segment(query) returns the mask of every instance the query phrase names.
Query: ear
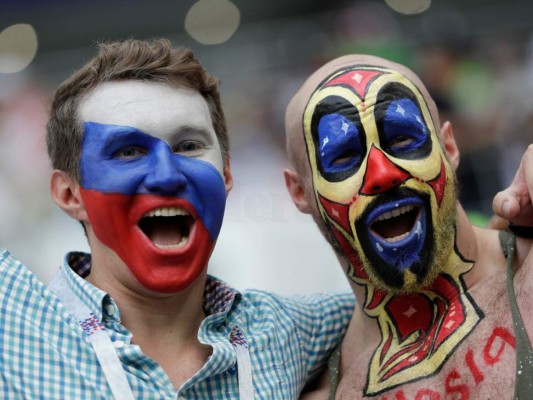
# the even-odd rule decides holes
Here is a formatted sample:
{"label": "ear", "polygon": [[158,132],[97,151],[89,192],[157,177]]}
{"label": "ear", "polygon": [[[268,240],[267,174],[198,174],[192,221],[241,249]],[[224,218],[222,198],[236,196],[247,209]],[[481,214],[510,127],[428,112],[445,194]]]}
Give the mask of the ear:
{"label": "ear", "polygon": [[451,164],[455,170],[458,168],[460,159],[460,153],[454,138],[451,122],[447,121],[441,126],[441,136],[443,143],[444,148],[447,154]]}
{"label": "ear", "polygon": [[230,163],[230,156],[228,155],[224,165],[223,172],[223,176],[227,195],[230,192],[233,186],[233,180],[231,172]]}
{"label": "ear", "polygon": [[284,172],[285,183],[288,191],[291,197],[293,202],[300,212],[306,213],[310,213],[311,211],[309,203],[306,197],[305,190],[302,179],[297,172],[291,169],[285,169]]}
{"label": "ear", "polygon": [[72,218],[79,221],[88,221],[88,217],[80,192],[80,186],[78,182],[67,174],[65,171],[58,170],[54,170],[51,175],[50,188],[51,196],[55,203],[68,215]]}

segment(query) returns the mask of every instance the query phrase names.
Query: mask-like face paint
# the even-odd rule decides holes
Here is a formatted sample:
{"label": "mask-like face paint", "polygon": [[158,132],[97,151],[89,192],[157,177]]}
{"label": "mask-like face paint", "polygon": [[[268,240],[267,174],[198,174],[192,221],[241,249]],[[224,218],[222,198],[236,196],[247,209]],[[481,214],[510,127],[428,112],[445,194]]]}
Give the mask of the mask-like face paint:
{"label": "mask-like face paint", "polygon": [[378,287],[395,292],[409,292],[426,285],[434,280],[453,250],[455,218],[455,193],[453,172],[443,152],[425,100],[415,85],[398,72],[379,67],[356,66],[337,71],[325,80],[312,95],[305,109],[303,124],[308,156],[313,175],[313,185],[320,215],[332,237],[334,244],[350,262],[352,268],[348,273],[355,282],[365,284],[370,281]]}
{"label": "mask-like face paint", "polygon": [[[151,290],[170,293],[184,289],[194,281],[206,267],[221,226],[226,200],[226,189],[221,175],[222,163],[218,142],[214,133],[206,104],[199,93],[153,83],[125,81],[112,83],[98,89],[81,108],[81,118],[93,118],[104,123],[85,120],[81,162],[81,193],[93,231],[98,239],[118,255],[142,285]],[[106,122],[126,123],[130,119],[131,125],[115,125]],[[110,102],[113,108],[105,108]]]}

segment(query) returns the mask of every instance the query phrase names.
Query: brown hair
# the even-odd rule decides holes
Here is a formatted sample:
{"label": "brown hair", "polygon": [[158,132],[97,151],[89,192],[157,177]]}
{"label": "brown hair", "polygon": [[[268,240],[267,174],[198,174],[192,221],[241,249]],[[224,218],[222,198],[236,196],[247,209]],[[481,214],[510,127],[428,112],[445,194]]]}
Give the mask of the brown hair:
{"label": "brown hair", "polygon": [[141,80],[162,82],[198,90],[207,102],[209,108],[214,129],[219,141],[224,161],[228,158],[229,142],[225,118],[222,108],[218,88],[219,81],[205,70],[194,56],[191,50],[183,47],[172,47],[170,40],[162,39],[147,41],[129,39],[124,41],[104,43],[99,44],[99,51],[97,55],[78,70],[58,87],[53,96],[50,117],[47,126],[47,149],[53,168],[62,170],[79,180],[79,164],[83,135],[83,127],[77,116],[78,106],[81,100],[100,83],[121,80]]}

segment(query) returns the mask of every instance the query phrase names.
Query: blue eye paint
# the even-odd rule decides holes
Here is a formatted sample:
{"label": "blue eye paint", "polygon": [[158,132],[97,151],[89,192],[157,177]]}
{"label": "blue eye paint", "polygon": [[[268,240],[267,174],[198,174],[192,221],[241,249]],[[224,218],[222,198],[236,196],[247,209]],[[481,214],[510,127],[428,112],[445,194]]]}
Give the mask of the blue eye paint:
{"label": "blue eye paint", "polygon": [[335,173],[345,171],[355,167],[361,163],[363,151],[359,132],[355,124],[347,118],[340,114],[335,113],[325,115],[321,118],[318,124],[319,154],[319,160],[324,171],[328,173]]}
{"label": "blue eye paint", "polygon": [[382,121],[382,131],[380,137],[381,145],[390,155],[407,158],[412,158],[424,156],[428,152],[429,134],[429,130],[424,121],[419,108],[412,99],[398,99],[390,102],[387,108]]}

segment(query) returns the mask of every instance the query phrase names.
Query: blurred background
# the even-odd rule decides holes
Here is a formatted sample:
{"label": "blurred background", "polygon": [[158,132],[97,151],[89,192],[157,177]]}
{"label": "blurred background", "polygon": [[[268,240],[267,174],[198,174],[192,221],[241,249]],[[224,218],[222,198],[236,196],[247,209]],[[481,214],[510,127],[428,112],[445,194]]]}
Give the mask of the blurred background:
{"label": "blurred background", "polygon": [[327,291],[348,288],[335,256],[307,215],[298,214],[285,191],[282,172],[286,165],[283,119],[286,103],[308,74],[328,60],[351,51],[376,54],[407,65],[420,75],[440,107],[441,119],[451,119],[462,154],[459,174],[462,202],[477,224],[484,224],[491,213],[492,196],[510,182],[527,144],[533,142],[533,3],[529,0],[296,0],[67,0],[0,0],[0,247],[7,248],[43,280],[48,281],[68,250],[89,250],[80,227],[54,206],[47,193],[50,169],[46,154],[44,136],[49,98],[55,86],[96,53],[95,42],[115,39],[164,37],[193,49],[205,67],[222,81],[221,91],[232,143],[231,155],[234,189],[230,194],[225,221],[209,271],[241,289],[255,287],[285,293]]}

